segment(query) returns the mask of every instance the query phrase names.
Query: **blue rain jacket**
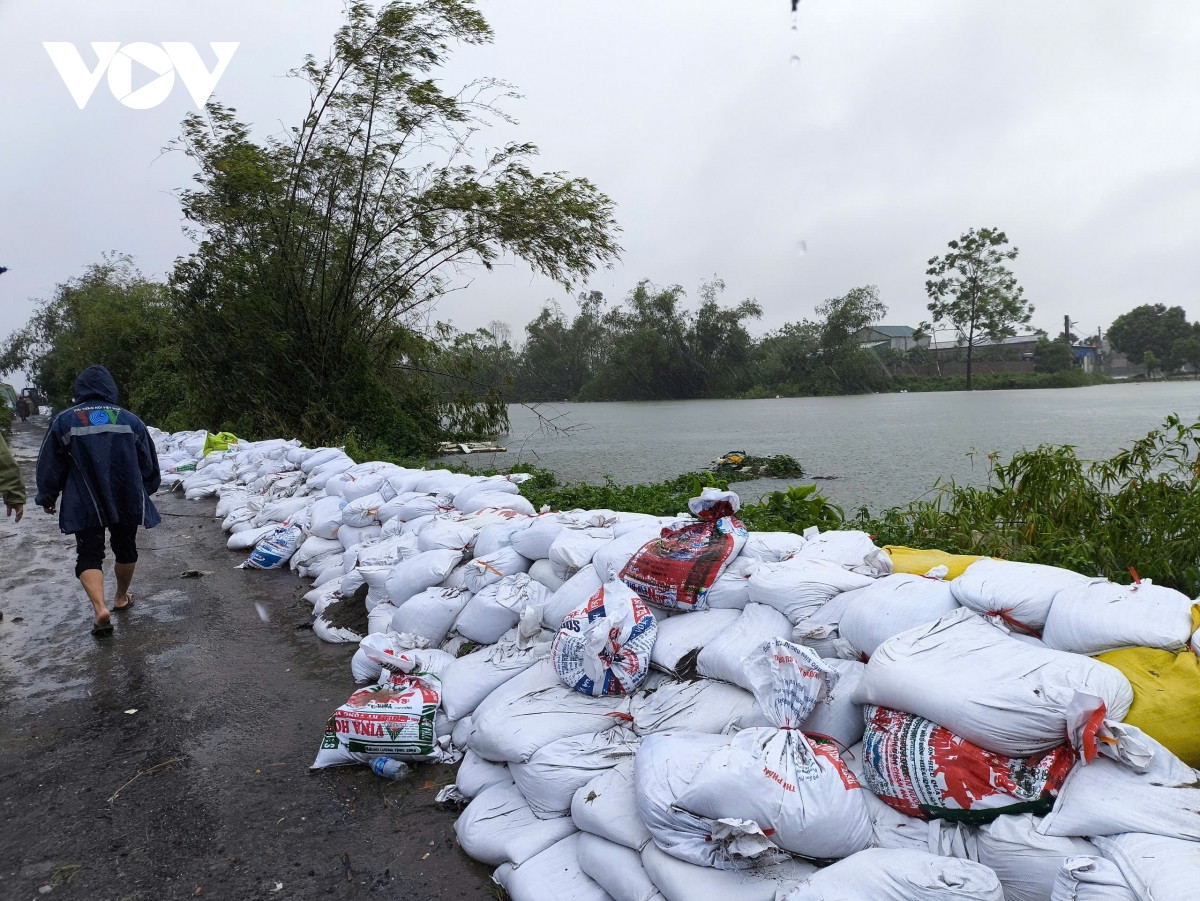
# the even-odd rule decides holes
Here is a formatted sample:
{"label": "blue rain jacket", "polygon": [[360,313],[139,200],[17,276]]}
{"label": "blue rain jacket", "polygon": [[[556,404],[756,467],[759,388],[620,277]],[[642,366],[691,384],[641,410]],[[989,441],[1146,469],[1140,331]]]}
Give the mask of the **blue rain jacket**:
{"label": "blue rain jacket", "polygon": [[76,533],[87,528],[118,523],[153,527],[162,521],[149,496],[158,489],[161,479],[156,451],[146,426],[137,416],[118,406],[118,388],[105,366],[92,365],[79,376],[75,384],[76,405],[60,413],[51,424],[41,446],[36,469],[37,495],[34,502],[41,507],[53,505],[61,493],[60,528],[65,533]]}

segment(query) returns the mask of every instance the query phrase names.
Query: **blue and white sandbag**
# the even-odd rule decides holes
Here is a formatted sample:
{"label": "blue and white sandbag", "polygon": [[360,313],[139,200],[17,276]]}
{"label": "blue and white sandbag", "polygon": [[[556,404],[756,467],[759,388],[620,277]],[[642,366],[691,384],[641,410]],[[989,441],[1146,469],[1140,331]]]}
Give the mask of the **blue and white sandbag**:
{"label": "blue and white sandbag", "polygon": [[594,696],[629,694],[644,682],[649,672],[651,653],[657,633],[657,623],[649,608],[636,593],[616,578],[610,578],[584,605],[564,618],[552,648],[552,659],[556,672],[563,683],[577,691]]}

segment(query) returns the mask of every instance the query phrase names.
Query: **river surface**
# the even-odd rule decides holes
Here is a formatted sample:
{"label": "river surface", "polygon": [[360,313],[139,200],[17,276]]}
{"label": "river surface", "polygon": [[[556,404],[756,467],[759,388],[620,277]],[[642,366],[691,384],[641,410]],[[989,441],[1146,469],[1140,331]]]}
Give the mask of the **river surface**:
{"label": "river surface", "polygon": [[789,484],[817,482],[820,492],[851,514],[863,505],[875,512],[925,496],[939,479],[975,485],[986,484],[988,452],[997,451],[1006,459],[1021,448],[1047,444],[1072,444],[1082,459],[1105,458],[1144,436],[1173,412],[1189,423],[1200,417],[1200,381],[1148,383],[1126,383],[1071,389],[885,394],[847,397],[621,403],[549,404],[510,407],[511,432],[499,440],[509,452],[461,458],[475,465],[506,467],[525,462],[549,468],[564,479],[599,482],[609,474],[619,483],[653,482],[703,468],[729,450],[742,450],[754,455],[790,454],[802,463],[807,477],[791,482],[760,480],[732,486],[748,501]]}

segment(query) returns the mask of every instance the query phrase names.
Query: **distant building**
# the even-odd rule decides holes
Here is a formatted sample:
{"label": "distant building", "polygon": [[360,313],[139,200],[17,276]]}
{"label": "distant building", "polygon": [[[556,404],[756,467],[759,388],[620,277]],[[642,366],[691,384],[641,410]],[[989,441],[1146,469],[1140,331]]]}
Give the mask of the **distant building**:
{"label": "distant building", "polygon": [[925,348],[929,343],[927,336],[916,341],[916,330],[907,326],[872,326],[859,331],[856,336],[862,346],[875,350],[882,350],[888,348],[904,351],[920,346]]}
{"label": "distant building", "polygon": [[[985,337],[975,342],[972,356],[977,358],[990,357],[1000,359],[1032,359],[1033,352],[1041,335],[1033,334],[1008,336],[995,341]],[[965,359],[967,340],[961,336],[950,339],[932,340],[927,347],[937,358],[955,358],[961,355]]]}

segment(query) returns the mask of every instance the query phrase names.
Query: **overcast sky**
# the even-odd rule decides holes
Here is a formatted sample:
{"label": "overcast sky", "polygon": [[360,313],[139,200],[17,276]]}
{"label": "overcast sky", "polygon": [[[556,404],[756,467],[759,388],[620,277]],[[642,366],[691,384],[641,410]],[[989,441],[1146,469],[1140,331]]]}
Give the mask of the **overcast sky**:
{"label": "overcast sky", "polygon": [[[727,283],[726,301],[755,297],[765,310],[756,332],[813,315],[814,305],[858,285],[877,284],[889,309],[885,324],[914,326],[926,316],[925,263],[968,227],[999,226],[1022,251],[1013,268],[1036,309],[1034,324],[1056,335],[1068,313],[1086,335],[1141,303],[1179,305],[1200,320],[1200,2],[1185,0],[803,0],[794,19],[787,0],[483,0],[478,4],[496,32],[493,45],[458,53],[443,78],[454,86],[481,74],[514,82],[523,97],[507,106],[520,125],[488,136],[490,146],[515,137],[539,144],[543,167],[589,178],[616,201],[625,256],[587,285],[619,299],[641,278],[684,286],[694,300],[699,282],[717,275]],[[182,154],[160,154],[194,103],[180,81],[161,106],[139,111],[120,105],[103,79],[83,111],[76,106],[41,42],[74,41],[91,67],[91,41],[192,42],[211,66],[210,40],[241,43],[215,92],[263,134],[283,131],[301,115],[303,87],[281,76],[307,52],[322,54],[342,17],[340,0],[207,0],[203,3],[127,0],[0,0],[0,266],[0,337],[25,322],[36,300],[109,250],[131,253],[147,275],[162,277],[188,248],[174,191],[187,184],[192,169]],[[563,289],[515,265],[476,277],[468,288],[441,301],[438,314],[464,330],[503,320],[518,335],[548,297],[574,308]]]}

